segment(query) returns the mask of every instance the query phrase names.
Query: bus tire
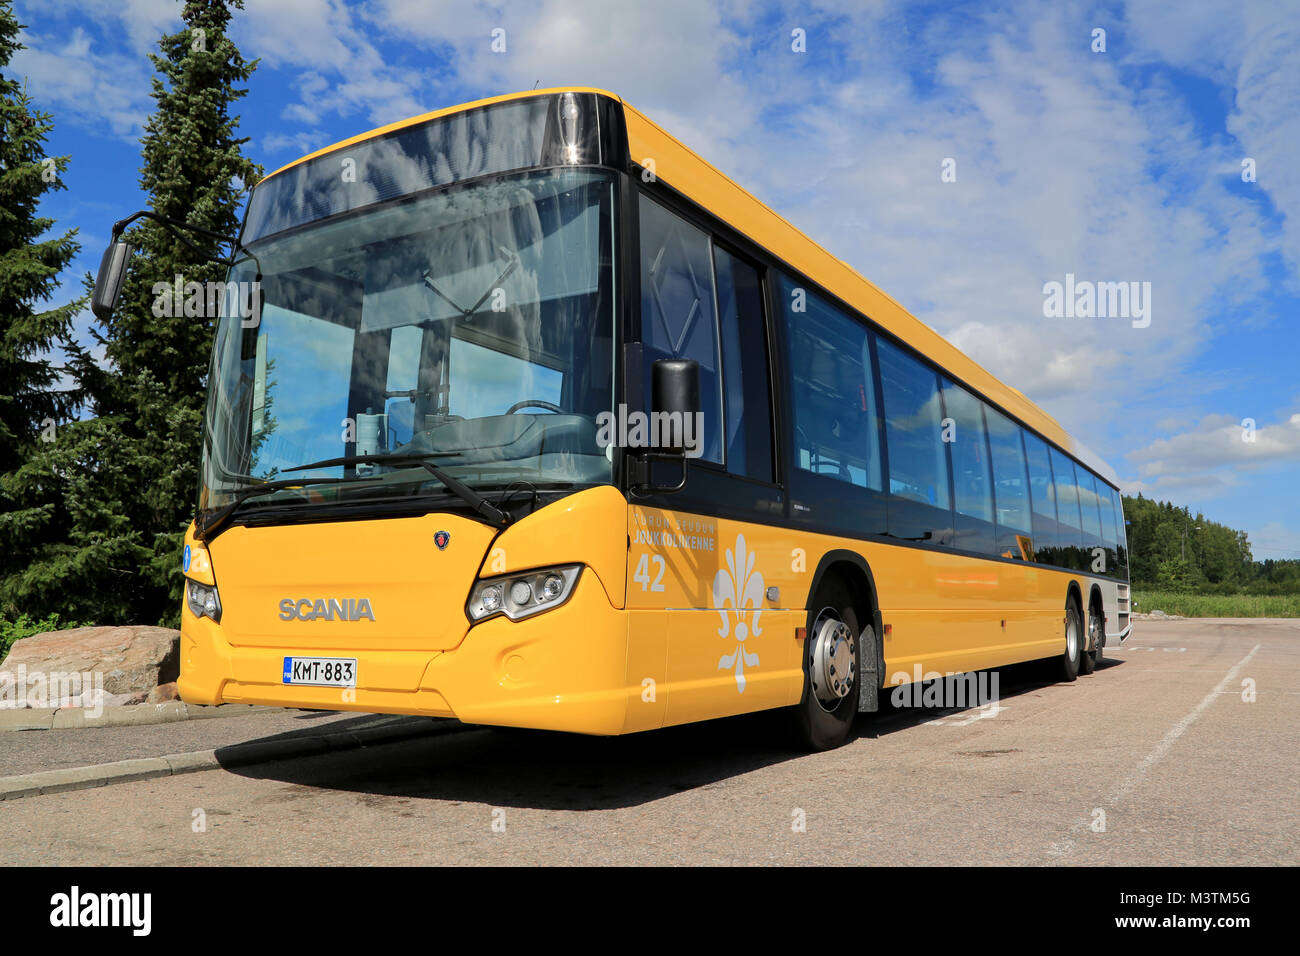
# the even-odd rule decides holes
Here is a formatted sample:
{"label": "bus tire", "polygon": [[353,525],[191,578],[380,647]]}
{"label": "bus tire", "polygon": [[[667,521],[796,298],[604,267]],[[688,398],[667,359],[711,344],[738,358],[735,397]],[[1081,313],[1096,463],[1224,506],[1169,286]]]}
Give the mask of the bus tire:
{"label": "bus tire", "polygon": [[[858,659],[859,617],[848,588],[839,580],[827,582],[810,604],[806,636],[802,650],[803,692],[801,701],[793,710],[795,732],[800,747],[819,752],[836,748],[847,742],[857,713],[861,668]],[[846,660],[851,671],[847,681],[844,675]]]}
{"label": "bus tire", "polygon": [[1079,674],[1088,675],[1093,673],[1102,655],[1101,649],[1104,642],[1104,629],[1100,627],[1102,619],[1100,610],[1094,602],[1090,609],[1087,621],[1087,643],[1092,646],[1093,650],[1085,650],[1081,653]]}
{"label": "bus tire", "polygon": [[1078,606],[1073,599],[1069,599],[1066,608],[1064,628],[1065,648],[1057,663],[1057,680],[1061,682],[1073,682],[1079,674],[1083,653],[1083,631]]}

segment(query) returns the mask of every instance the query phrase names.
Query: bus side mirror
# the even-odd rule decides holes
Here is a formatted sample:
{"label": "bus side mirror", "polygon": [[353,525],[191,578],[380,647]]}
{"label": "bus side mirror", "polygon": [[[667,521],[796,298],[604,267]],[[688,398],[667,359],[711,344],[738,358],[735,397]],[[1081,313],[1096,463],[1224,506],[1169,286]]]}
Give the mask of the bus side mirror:
{"label": "bus side mirror", "polygon": [[115,307],[130,258],[134,250],[132,244],[120,239],[114,239],[103,255],[93,291],[91,305],[93,314],[102,321],[110,317]]}
{"label": "bus side mirror", "polygon": [[654,362],[652,368],[652,413],[660,423],[660,448],[681,456],[697,457],[702,444],[698,423],[701,409],[698,361],[691,359],[661,359]]}
{"label": "bus side mirror", "polygon": [[[699,363],[692,359],[659,359],[653,363],[651,373],[651,404],[650,439],[653,447],[644,450],[637,457],[631,489],[638,496],[681,491],[687,480],[687,458],[700,456],[703,446],[699,375]],[[652,478],[654,461],[668,461],[677,463],[681,469],[680,478],[675,484],[656,484]]]}

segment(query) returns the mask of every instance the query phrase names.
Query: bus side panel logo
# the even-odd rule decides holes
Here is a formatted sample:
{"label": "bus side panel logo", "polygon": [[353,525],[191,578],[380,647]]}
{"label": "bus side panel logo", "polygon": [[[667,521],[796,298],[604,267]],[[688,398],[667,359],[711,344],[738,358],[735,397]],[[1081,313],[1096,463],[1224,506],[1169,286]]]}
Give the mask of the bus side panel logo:
{"label": "bus side panel logo", "polygon": [[450,541],[450,533],[444,530],[438,530],[434,536],[434,541],[439,550],[445,550]]}
{"label": "bus side panel logo", "polygon": [[746,686],[745,667],[757,667],[760,662],[758,653],[745,653],[744,642],[751,635],[760,636],[759,620],[764,593],[762,574],[754,570],[757,555],[747,550],[744,535],[737,535],[735,548],[726,550],[727,568],[717,571],[712,588],[713,603],[722,618],[718,636],[737,641],[734,653],[721,656],[717,670],[734,668],[738,692],[743,694]]}

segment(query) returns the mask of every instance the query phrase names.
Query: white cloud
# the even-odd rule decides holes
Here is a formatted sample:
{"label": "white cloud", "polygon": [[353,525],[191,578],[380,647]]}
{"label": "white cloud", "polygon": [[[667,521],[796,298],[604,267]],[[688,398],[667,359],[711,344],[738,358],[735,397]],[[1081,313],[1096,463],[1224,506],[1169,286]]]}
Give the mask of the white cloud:
{"label": "white cloud", "polygon": [[[381,0],[370,9],[371,22],[390,37],[424,45],[447,56],[455,74],[438,88],[471,89],[484,96],[542,87],[573,85],[606,87],[652,115],[705,155],[722,140],[713,131],[742,129],[756,111],[740,74],[727,65],[743,42],[745,9],[686,0],[665,0],[652,4],[615,4],[599,0],[552,0],[504,7],[482,4],[470,9],[448,3],[428,3],[421,0]],[[504,30],[505,52],[493,52],[493,30]]]}
{"label": "white cloud", "polygon": [[276,154],[291,152],[294,157],[311,153],[327,144],[319,133],[311,132],[270,134],[261,140],[262,151],[269,154]]}
{"label": "white cloud", "polygon": [[1227,129],[1238,140],[1224,156],[1228,176],[1240,178],[1240,160],[1248,156],[1256,160],[1259,176],[1257,186],[1286,218],[1282,248],[1293,271],[1300,266],[1300,170],[1295,161],[1296,144],[1300,142],[1300,27],[1293,6],[1271,0],[1211,0],[1191,5],[1172,0],[1129,4],[1127,14],[1138,57],[1150,62],[1165,62],[1210,79],[1233,92],[1233,111],[1228,115]]}
{"label": "white cloud", "polygon": [[1300,462],[1300,411],[1271,425],[1225,415],[1206,416],[1191,430],[1155,441],[1146,447],[1129,453],[1128,458],[1138,463],[1140,474],[1147,476],[1209,471],[1221,468],[1238,468],[1287,461]]}
{"label": "white cloud", "polygon": [[1249,486],[1252,475],[1262,473],[1282,482],[1300,472],[1300,412],[1283,415],[1277,422],[1267,423],[1226,415],[1206,416],[1189,429],[1157,440],[1128,454],[1128,460],[1136,464],[1139,477],[1122,483],[1124,492],[1187,502],[1223,497]]}
{"label": "white cloud", "polygon": [[90,129],[106,127],[112,134],[128,139],[136,139],[151,108],[149,77],[151,69],[147,61],[115,51],[105,51],[79,26],[64,40],[51,35],[24,33],[19,37],[25,48],[14,55],[9,70],[12,74],[27,79],[29,94],[41,108],[53,112],[59,122],[72,122]]}
{"label": "white cloud", "polygon": [[[118,42],[115,46],[125,46],[131,53],[142,54],[156,50],[158,39],[163,33],[177,30],[181,23],[181,5],[173,0],[39,0],[38,4],[26,0],[17,0],[16,11],[19,22],[38,30],[44,30],[49,21],[76,14],[102,26],[105,33],[116,41],[125,38],[126,44]],[[121,32],[111,29],[110,24],[120,25]]]}
{"label": "white cloud", "polygon": [[235,20],[231,33],[246,56],[262,58],[261,68],[269,70],[302,70],[294,84],[302,100],[285,106],[284,118],[314,126],[327,116],[358,117],[377,126],[431,110],[429,94],[432,84],[432,70],[390,60],[372,43],[370,26],[361,19],[361,8],[350,7],[339,0],[247,0],[244,14]]}

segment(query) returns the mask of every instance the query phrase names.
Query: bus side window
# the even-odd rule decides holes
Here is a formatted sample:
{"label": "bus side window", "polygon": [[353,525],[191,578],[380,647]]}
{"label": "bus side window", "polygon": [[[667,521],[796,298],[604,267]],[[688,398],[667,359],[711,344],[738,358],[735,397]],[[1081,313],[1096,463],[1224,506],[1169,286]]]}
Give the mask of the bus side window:
{"label": "bus side window", "polygon": [[702,423],[702,458],[719,464],[723,463],[722,408],[723,403],[713,269],[710,259],[710,239],[707,235],[643,194],[639,203],[641,258],[641,334],[645,360],[644,381],[650,383],[653,361],[664,358],[688,358],[698,361]]}
{"label": "bus side window", "polygon": [[1034,560],[1026,461],[1018,427],[1001,413],[986,405],[984,409],[989,436],[994,484],[998,552],[1001,556],[1023,560]]}
{"label": "bus side window", "polygon": [[1056,565],[1064,564],[1060,546],[1055,494],[1048,447],[1041,439],[1027,431],[1022,430],[1029,477],[1035,552],[1034,557],[1037,562]]}
{"label": "bus side window", "polygon": [[1104,571],[1107,575],[1116,575],[1118,566],[1117,543],[1118,539],[1111,490],[1102,480],[1093,475],[1102,523],[1103,535],[1103,543],[1106,553],[1106,563]]}
{"label": "bus side window", "polygon": [[767,342],[761,283],[758,270],[715,245],[714,256],[720,317],[724,372],[726,437],[725,459],[727,471],[771,483],[774,479],[771,401]]}
{"label": "bus side window", "polygon": [[802,470],[876,492],[882,490],[878,424],[868,331],[866,327],[782,275],[780,287],[790,346],[794,424],[794,466]]}
{"label": "bus side window", "polygon": [[889,472],[889,535],[906,540],[951,544],[952,534],[947,446],[943,439],[943,417],[938,375],[933,369],[878,336],[876,341],[883,393]]}
{"label": "bus side window", "polygon": [[1062,566],[1077,570],[1084,570],[1087,566],[1083,559],[1083,534],[1077,481],[1073,462],[1055,447],[1051,447],[1050,452],[1057,506],[1057,513],[1060,530],[1061,562]]}
{"label": "bus side window", "polygon": [[1088,550],[1086,557],[1086,565],[1089,570],[1104,574],[1107,566],[1104,558],[1105,542],[1100,506],[1095,477],[1087,470],[1076,464],[1076,473],[1078,480],[1081,509],[1084,527],[1085,545]]}
{"label": "bus side window", "polygon": [[1117,566],[1128,567],[1127,533],[1121,494],[1116,490],[1111,488],[1110,492],[1116,523]]}
{"label": "bus side window", "polygon": [[946,415],[943,437],[950,450],[954,486],[955,528],[955,548],[989,554],[997,554],[993,524],[993,504],[988,447],[981,402],[968,391],[945,378],[943,382],[944,403]]}

